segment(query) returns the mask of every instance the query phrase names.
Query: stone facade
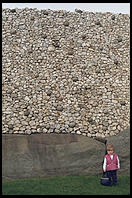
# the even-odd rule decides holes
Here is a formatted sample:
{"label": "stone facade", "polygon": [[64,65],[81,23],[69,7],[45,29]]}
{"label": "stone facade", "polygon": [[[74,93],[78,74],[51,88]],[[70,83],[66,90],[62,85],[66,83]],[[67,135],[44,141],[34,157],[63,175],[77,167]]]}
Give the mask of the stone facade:
{"label": "stone facade", "polygon": [[[104,143],[95,139],[75,134],[46,134],[39,133],[35,134],[28,135],[10,134],[3,134],[2,139],[2,178],[9,178],[7,179],[16,178],[39,177],[59,176],[70,175],[102,175],[103,167],[103,162],[106,148]],[[130,174],[130,128],[123,131],[116,136],[111,136],[107,137],[107,143],[114,144],[115,148],[115,151],[118,155],[120,162],[120,168],[118,171],[118,175],[123,174]]]}
{"label": "stone facade", "polygon": [[51,10],[41,10],[25,8],[23,9],[3,9],[2,12],[2,76],[2,123],[2,133],[19,134],[44,133],[75,133],[90,137],[100,136],[105,137],[116,135],[121,131],[129,127],[130,83],[130,32],[129,15],[125,14],[101,13],[96,13],[78,10],[77,9],[73,12],[62,10],[55,11]]}

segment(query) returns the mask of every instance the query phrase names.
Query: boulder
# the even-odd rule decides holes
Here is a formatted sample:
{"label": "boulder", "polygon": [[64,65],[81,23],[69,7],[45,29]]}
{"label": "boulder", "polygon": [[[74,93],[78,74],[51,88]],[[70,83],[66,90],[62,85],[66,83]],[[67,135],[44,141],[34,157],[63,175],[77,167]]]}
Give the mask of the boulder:
{"label": "boulder", "polygon": [[39,134],[23,135],[13,134],[9,134],[3,135],[2,148],[3,155],[2,156],[2,176],[7,178],[17,178],[38,177],[42,177],[62,175],[94,175],[102,173],[102,160],[104,155],[105,149],[104,144],[98,141],[91,138],[75,134],[45,134],[41,133]]}
{"label": "boulder", "polygon": [[[86,136],[74,134],[58,134],[54,133],[50,134],[38,133],[29,135],[7,134],[3,134],[2,139],[2,177],[11,178],[16,178],[39,177],[55,176],[72,175],[102,175],[102,164],[105,153],[105,145],[106,141],[99,138],[94,139]],[[116,136],[107,137],[107,143],[112,143],[115,147],[116,153],[119,155],[121,167],[118,173],[123,173],[125,174],[130,172],[130,129],[121,132]]]}

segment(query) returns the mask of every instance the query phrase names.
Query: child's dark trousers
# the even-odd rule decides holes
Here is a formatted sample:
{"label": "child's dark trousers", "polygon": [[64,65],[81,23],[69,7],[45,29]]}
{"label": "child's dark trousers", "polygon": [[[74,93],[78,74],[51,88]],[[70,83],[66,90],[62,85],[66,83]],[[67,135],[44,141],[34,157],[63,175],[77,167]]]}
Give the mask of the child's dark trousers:
{"label": "child's dark trousers", "polygon": [[117,185],[117,170],[109,170],[111,171],[106,171],[106,174],[107,176],[110,180],[111,185]]}

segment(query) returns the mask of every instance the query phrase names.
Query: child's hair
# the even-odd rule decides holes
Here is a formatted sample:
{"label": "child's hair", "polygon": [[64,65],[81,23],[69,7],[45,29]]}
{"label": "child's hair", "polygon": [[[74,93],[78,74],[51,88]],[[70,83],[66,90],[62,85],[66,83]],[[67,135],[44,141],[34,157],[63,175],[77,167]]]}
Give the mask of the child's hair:
{"label": "child's hair", "polygon": [[115,149],[113,145],[112,144],[108,144],[107,143],[106,148],[107,151],[111,149],[114,151],[115,151]]}

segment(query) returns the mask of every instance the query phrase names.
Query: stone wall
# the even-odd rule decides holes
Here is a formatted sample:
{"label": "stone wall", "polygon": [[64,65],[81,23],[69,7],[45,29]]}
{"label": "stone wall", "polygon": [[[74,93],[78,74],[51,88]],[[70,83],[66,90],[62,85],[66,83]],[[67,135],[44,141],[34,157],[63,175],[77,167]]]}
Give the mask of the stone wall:
{"label": "stone wall", "polygon": [[17,133],[22,134],[41,133],[73,133],[80,134],[91,137],[100,136],[104,137],[116,135],[121,131],[129,127],[129,92],[130,76],[129,72],[130,68],[129,46],[130,38],[129,15],[125,14],[101,13],[97,13],[82,11],[77,9],[73,12],[61,10],[56,11],[50,10],[41,10],[24,8],[26,9],[2,9],[2,48],[3,52],[2,77],[2,117],[3,133]]}
{"label": "stone wall", "polygon": [[[12,134],[3,134],[2,139],[2,178],[16,178],[39,177],[57,176],[68,175],[102,175],[102,165],[105,153],[106,148],[104,143],[96,140],[96,139],[74,134],[42,134],[37,133],[37,134],[26,135]],[[130,174],[130,129],[128,129],[123,131],[116,136],[107,137],[107,143],[112,143],[115,147],[115,151],[118,155],[120,162],[120,168],[118,171],[118,175],[125,174]]]}
{"label": "stone wall", "polygon": [[[24,135],[14,134],[4,134],[2,144],[2,174],[3,178],[18,178],[37,177],[41,177],[69,175],[97,175],[102,173],[102,165],[103,157],[105,152],[105,148],[104,144],[91,138],[77,135],[75,134],[44,134],[39,134]],[[97,156],[100,155],[100,158]]]}

